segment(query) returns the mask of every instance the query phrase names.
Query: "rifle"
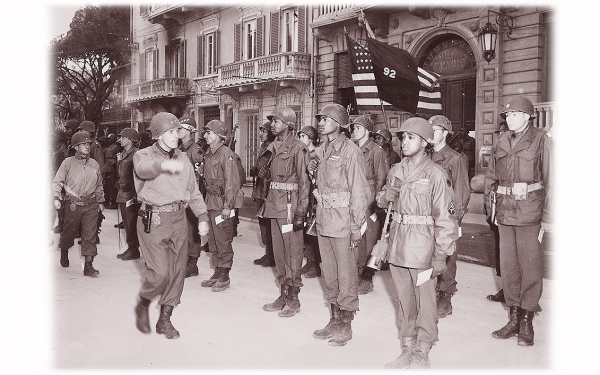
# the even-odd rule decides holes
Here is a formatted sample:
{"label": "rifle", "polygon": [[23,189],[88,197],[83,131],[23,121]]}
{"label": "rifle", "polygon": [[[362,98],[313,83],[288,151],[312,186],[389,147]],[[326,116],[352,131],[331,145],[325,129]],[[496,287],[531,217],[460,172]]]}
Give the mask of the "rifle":
{"label": "rifle", "polygon": [[234,151],[235,143],[236,143],[235,136],[238,126],[239,128],[239,123],[237,123],[233,125],[231,136],[228,143],[228,148]]}

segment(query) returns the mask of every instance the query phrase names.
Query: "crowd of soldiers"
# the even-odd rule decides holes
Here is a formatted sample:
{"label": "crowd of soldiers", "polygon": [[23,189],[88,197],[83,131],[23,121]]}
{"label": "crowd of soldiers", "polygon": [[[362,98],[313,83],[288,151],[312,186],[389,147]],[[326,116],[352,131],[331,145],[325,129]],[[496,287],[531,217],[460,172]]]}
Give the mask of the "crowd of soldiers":
{"label": "crowd of soldiers", "polygon": [[[384,128],[376,129],[370,116],[360,115],[351,121],[345,108],[338,104],[327,104],[316,114],[317,127],[305,126],[296,131],[297,114],[291,107],[276,107],[260,128],[261,144],[249,173],[253,180],[252,198],[259,204],[257,215],[265,255],[253,261],[257,265],[274,268],[279,291],[274,301],[263,306],[264,311],[277,312],[280,317],[291,317],[299,312],[302,278],[323,277],[330,318],[324,328],[313,331],[313,336],[334,346],[344,346],[352,337],[352,321],[359,308],[359,296],[373,291],[373,277],[381,268],[390,270],[399,306],[397,321],[401,339],[401,353],[385,368],[429,368],[429,350],[438,339],[437,320],[452,313],[451,298],[456,291],[456,244],[471,195],[467,157],[447,145],[453,127],[446,116],[408,118],[397,132],[402,148],[402,158],[391,149],[392,133]],[[213,120],[204,125],[198,144],[194,135],[199,131],[193,118],[161,112],[152,117],[148,133],[129,128],[96,140],[93,122],[70,120],[65,124],[66,138],[58,137],[53,152],[53,203],[57,211],[61,267],[69,267],[68,251],[80,236],[81,253],[85,258],[84,276],[100,275],[93,265],[103,209],[118,208],[122,221],[117,224],[125,230],[128,249],[117,257],[122,260],[143,259],[145,268],[135,310],[137,328],[144,333],[151,333],[148,304],[157,297],[162,310],[155,330],[169,339],[180,337],[170,319],[174,306],[179,305],[185,278],[199,275],[197,263],[201,250],[210,251],[213,274],[200,285],[220,293],[231,286],[229,273],[233,265],[235,221],[243,204],[246,175],[239,156],[232,150],[232,137],[223,121]],[[528,99],[519,97],[509,101],[502,112],[509,130],[498,138],[485,179],[486,207],[489,221],[499,227],[501,269],[505,301],[511,311],[508,324],[491,335],[502,340],[517,335],[519,345],[533,345],[533,314],[541,310],[538,304],[542,292],[541,235],[550,228],[550,146],[548,133],[531,126],[533,107]]]}

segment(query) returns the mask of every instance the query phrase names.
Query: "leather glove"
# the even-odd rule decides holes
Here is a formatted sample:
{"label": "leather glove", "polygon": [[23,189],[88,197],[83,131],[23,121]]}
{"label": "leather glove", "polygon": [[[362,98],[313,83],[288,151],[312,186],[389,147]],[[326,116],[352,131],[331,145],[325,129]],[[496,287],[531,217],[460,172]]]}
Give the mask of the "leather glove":
{"label": "leather glove", "polygon": [[434,259],[433,261],[432,259],[432,264],[433,270],[431,275],[431,279],[434,279],[441,274],[445,272],[447,268],[446,264],[446,260],[438,260]]}
{"label": "leather glove", "polygon": [[398,200],[400,189],[400,187],[388,186],[386,188],[384,197],[387,202],[395,202]]}
{"label": "leather glove", "polygon": [[271,178],[271,173],[270,169],[266,166],[263,166],[258,172],[258,177],[264,180],[267,180]]}
{"label": "leather glove", "polygon": [[304,226],[304,216],[294,215],[292,223],[293,225],[293,230],[294,232],[298,231],[303,230]]}

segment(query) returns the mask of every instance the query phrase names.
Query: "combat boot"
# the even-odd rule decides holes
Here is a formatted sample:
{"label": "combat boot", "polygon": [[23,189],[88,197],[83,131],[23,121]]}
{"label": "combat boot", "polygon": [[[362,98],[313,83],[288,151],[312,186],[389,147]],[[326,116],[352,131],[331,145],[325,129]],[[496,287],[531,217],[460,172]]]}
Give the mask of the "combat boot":
{"label": "combat boot", "polygon": [[416,344],[416,338],[410,337],[402,337],[401,352],[399,356],[393,361],[385,364],[384,368],[389,369],[401,369],[408,368],[410,364],[410,359],[415,348]]}
{"label": "combat boot", "polygon": [[99,275],[99,271],[93,268],[92,264],[93,262],[93,256],[85,256],[85,261],[83,274],[85,275],[83,276],[97,276]]}
{"label": "combat boot", "polygon": [[132,249],[128,247],[124,252],[116,255],[116,256],[118,259],[122,259],[124,255],[125,256],[128,255],[131,250]]}
{"label": "combat boot", "polygon": [[285,305],[283,308],[283,310],[278,313],[278,316],[283,317],[289,317],[293,316],[300,311],[300,304],[298,296],[300,289],[299,287],[289,286],[288,292]]}
{"label": "combat boot", "polygon": [[186,264],[186,269],[185,278],[186,278],[193,276],[197,276],[199,275],[199,271],[197,265],[198,257],[190,256],[188,256],[188,261]]}
{"label": "combat boot", "polygon": [[263,256],[254,260],[253,263],[256,265],[260,265],[267,260],[268,256],[269,255],[265,254]]}
{"label": "combat boot", "polygon": [[313,278],[321,276],[321,269],[318,263],[316,262],[312,262],[310,269],[306,272],[304,276],[307,278]]}
{"label": "combat boot", "polygon": [[521,311],[520,307],[516,306],[510,306],[510,318],[508,323],[503,327],[499,330],[493,332],[492,335],[494,338],[501,339],[507,339],[519,333],[520,329],[519,324],[520,326],[520,319]]}
{"label": "combat boot", "polygon": [[138,303],[135,308],[136,322],[136,326],[139,331],[143,333],[147,334],[151,332],[149,321],[149,314],[148,310],[150,302],[150,300],[140,296]]}
{"label": "combat boot", "polygon": [[230,280],[229,275],[230,268],[220,268],[220,273],[216,282],[211,288],[212,293],[213,292],[219,292],[223,291],[228,288],[230,284]]}
{"label": "combat boot", "polygon": [[173,306],[167,305],[162,305],[160,315],[156,325],[156,333],[160,334],[164,334],[167,339],[174,339],[180,337],[179,333],[174,327],[171,322],[170,318],[173,310]]}
{"label": "combat boot", "polygon": [[444,292],[442,291],[438,291],[437,296],[437,314],[438,318],[443,318],[447,316],[452,314],[451,298],[453,294]]}
{"label": "combat boot", "polygon": [[372,278],[374,274],[374,270],[368,267],[367,266],[364,270],[361,278],[359,278],[359,284],[357,290],[357,294],[362,295],[368,294],[368,293],[373,291],[373,285]]}
{"label": "combat boot", "polygon": [[303,275],[307,273],[313,267],[314,263],[313,261],[307,260],[307,263],[303,266],[301,267],[300,272]]}
{"label": "combat boot", "polygon": [[266,259],[260,264],[263,267],[274,267],[275,265],[275,261],[273,257],[267,255]]}
{"label": "combat boot", "polygon": [[217,281],[219,277],[220,271],[220,267],[216,267],[214,272],[212,276],[207,280],[202,281],[201,284],[202,287],[211,287],[216,284]]}
{"label": "combat boot", "polygon": [[330,311],[330,315],[331,317],[329,322],[325,328],[318,330],[313,332],[313,337],[322,340],[327,339],[332,337],[336,331],[340,323],[341,317],[341,310],[337,304],[331,304]]}
{"label": "combat boot", "polygon": [[487,298],[488,300],[496,302],[505,302],[505,299],[503,289],[500,289],[496,294],[492,295],[488,295]]}
{"label": "combat boot", "polygon": [[283,308],[286,303],[288,290],[289,286],[285,284],[283,284],[280,288],[280,296],[272,303],[267,304],[263,305],[263,309],[270,312],[275,311],[279,311]]}
{"label": "combat boot", "polygon": [[344,346],[352,337],[351,323],[353,319],[354,315],[354,311],[341,310],[340,322],[332,338],[328,342],[329,345],[336,346]]}
{"label": "combat boot", "polygon": [[433,344],[425,342],[419,341],[416,347],[413,351],[410,357],[410,362],[409,369],[426,369],[430,368],[430,361],[428,355]]}
{"label": "combat boot", "polygon": [[521,314],[520,324],[518,336],[518,345],[525,346],[530,346],[534,345],[534,332],[532,322],[534,316],[534,312],[522,309]]}
{"label": "combat boot", "polygon": [[122,255],[121,260],[125,261],[130,260],[139,259],[140,257],[140,253],[139,248],[133,248],[127,253],[123,254],[123,257]]}
{"label": "combat boot", "polygon": [[62,267],[69,267],[68,250],[69,249],[61,249],[61,253],[60,264]]}

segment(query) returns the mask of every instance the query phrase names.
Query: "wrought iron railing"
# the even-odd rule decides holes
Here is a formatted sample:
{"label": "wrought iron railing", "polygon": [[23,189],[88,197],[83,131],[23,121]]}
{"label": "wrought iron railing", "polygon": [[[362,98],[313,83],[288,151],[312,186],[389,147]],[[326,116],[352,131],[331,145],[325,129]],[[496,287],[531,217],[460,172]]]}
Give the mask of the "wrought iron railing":
{"label": "wrought iron railing", "polygon": [[173,77],[154,80],[126,86],[126,90],[125,102],[132,102],[154,98],[169,97],[184,97],[189,95],[190,81],[188,78],[175,78]]}

